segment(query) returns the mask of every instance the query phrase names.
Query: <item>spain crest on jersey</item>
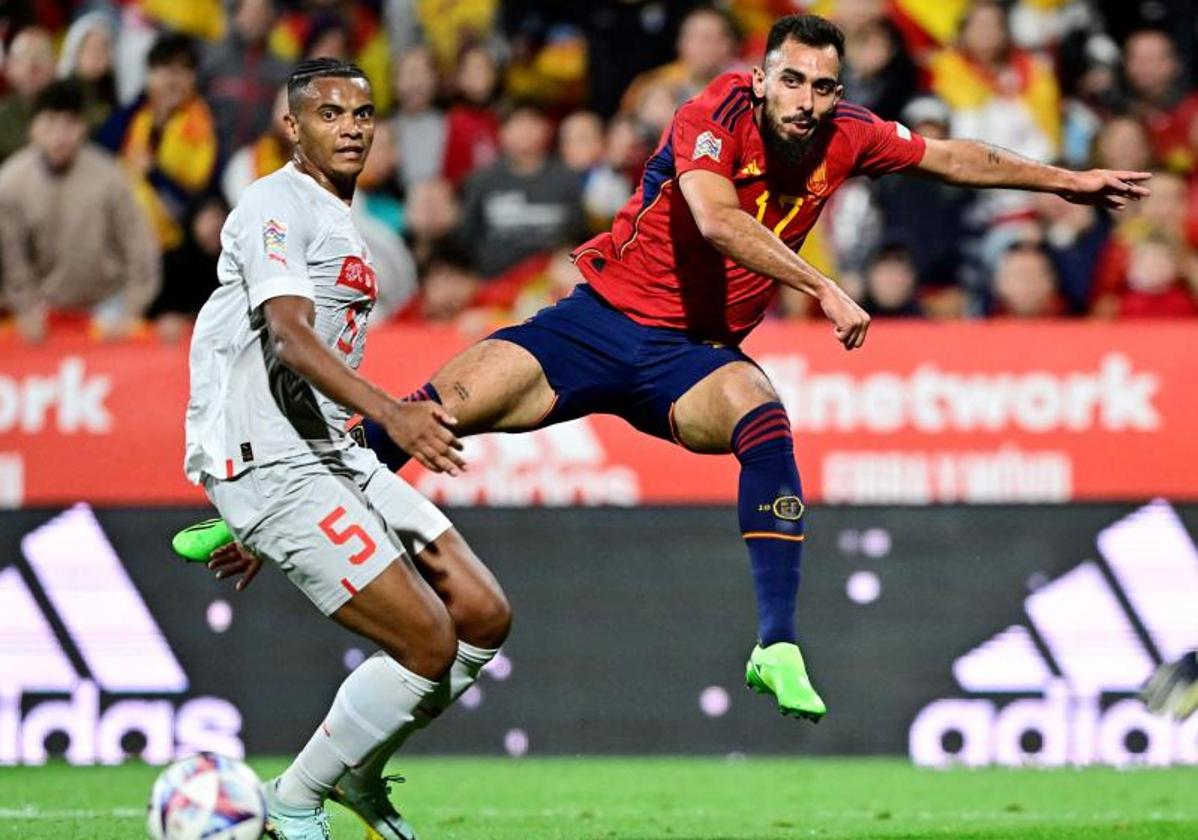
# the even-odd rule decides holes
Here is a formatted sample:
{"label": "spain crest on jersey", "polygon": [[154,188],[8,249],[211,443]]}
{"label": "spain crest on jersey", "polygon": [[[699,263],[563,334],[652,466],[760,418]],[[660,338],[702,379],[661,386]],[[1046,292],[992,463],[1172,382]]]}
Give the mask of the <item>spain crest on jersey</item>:
{"label": "spain crest on jersey", "polygon": [[722,140],[716,137],[709,131],[705,131],[700,134],[696,140],[692,156],[692,160],[697,160],[702,157],[708,157],[717,162],[719,161],[722,147]]}
{"label": "spain crest on jersey", "polygon": [[826,162],[821,161],[818,167],[813,171],[809,177],[807,185],[807,191],[812,195],[818,197],[828,190],[827,169]]}

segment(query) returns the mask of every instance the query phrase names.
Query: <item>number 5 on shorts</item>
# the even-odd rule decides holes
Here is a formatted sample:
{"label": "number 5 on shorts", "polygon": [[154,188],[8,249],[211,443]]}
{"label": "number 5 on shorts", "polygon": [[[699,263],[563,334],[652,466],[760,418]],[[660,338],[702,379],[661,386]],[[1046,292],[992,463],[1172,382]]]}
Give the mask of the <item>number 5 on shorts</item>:
{"label": "number 5 on shorts", "polygon": [[320,529],[330,540],[334,545],[343,545],[355,539],[360,540],[362,547],[360,551],[349,558],[349,562],[354,565],[358,565],[364,562],[372,556],[376,549],[376,544],[359,524],[352,524],[341,530],[336,529],[336,522],[347,512],[343,506],[338,506],[319,522]]}

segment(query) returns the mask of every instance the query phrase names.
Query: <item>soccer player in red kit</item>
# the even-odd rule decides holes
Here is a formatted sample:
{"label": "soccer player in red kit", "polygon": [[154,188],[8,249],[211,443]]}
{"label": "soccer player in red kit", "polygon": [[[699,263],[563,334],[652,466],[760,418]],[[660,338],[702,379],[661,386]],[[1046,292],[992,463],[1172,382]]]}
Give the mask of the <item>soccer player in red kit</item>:
{"label": "soccer player in red kit", "polygon": [[[457,434],[528,430],[594,413],[616,414],[639,429],[700,453],[734,453],[741,465],[738,506],[740,530],[748,549],[757,603],[758,637],[745,673],[750,688],[775,696],[782,713],[818,721],[827,710],[811,684],[797,643],[795,607],[804,534],[804,503],[787,413],[765,373],[737,347],[762,319],[779,283],[814,296],[846,350],[863,346],[870,317],[832,281],[796,255],[825,203],[847,177],[915,170],[953,184],[1055,192],[1069,200],[1117,209],[1147,194],[1147,173],[1096,170],[1075,172],[1034,162],[978,141],[925,139],[842,98],[843,35],[832,23],[813,15],[780,18],[769,33],[763,64],[749,73],[726,73],[679,109],[646,168],[639,189],[607,231],[578,248],[573,256],[586,280],[571,296],[520,325],[503,329],[451,359],[413,398],[438,400],[458,419]],[[366,423],[366,441],[386,462],[394,466],[405,459],[382,431]],[[250,560],[228,556],[226,571],[242,569]]]}

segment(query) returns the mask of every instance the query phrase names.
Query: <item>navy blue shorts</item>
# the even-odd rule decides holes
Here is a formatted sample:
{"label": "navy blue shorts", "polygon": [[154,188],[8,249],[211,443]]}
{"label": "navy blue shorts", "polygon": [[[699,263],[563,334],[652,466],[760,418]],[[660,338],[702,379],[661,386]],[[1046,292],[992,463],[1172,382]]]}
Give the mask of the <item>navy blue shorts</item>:
{"label": "navy blue shorts", "polygon": [[678,330],[640,325],[610,305],[586,284],[580,284],[569,296],[553,306],[545,308],[523,324],[499,330],[489,337],[515,343],[530,352],[538,361],[558,399],[540,425],[548,425],[598,413],[620,416],[640,431],[678,443],[672,420],[673,404],[694,385],[720,367],[735,361],[752,361],[737,348],[698,339]]}

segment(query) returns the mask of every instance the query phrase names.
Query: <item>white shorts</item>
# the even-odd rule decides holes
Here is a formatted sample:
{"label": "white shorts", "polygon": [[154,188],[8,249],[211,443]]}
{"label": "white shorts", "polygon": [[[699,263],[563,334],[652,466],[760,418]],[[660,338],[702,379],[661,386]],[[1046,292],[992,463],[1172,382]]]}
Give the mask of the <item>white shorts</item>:
{"label": "white shorts", "polygon": [[249,469],[232,479],[204,478],[206,493],[239,541],[259,557],[272,560],[326,616],[334,612],[405,552],[413,558],[452,526],[447,517],[431,502],[380,463],[372,451],[355,446],[339,454],[305,454]]}

